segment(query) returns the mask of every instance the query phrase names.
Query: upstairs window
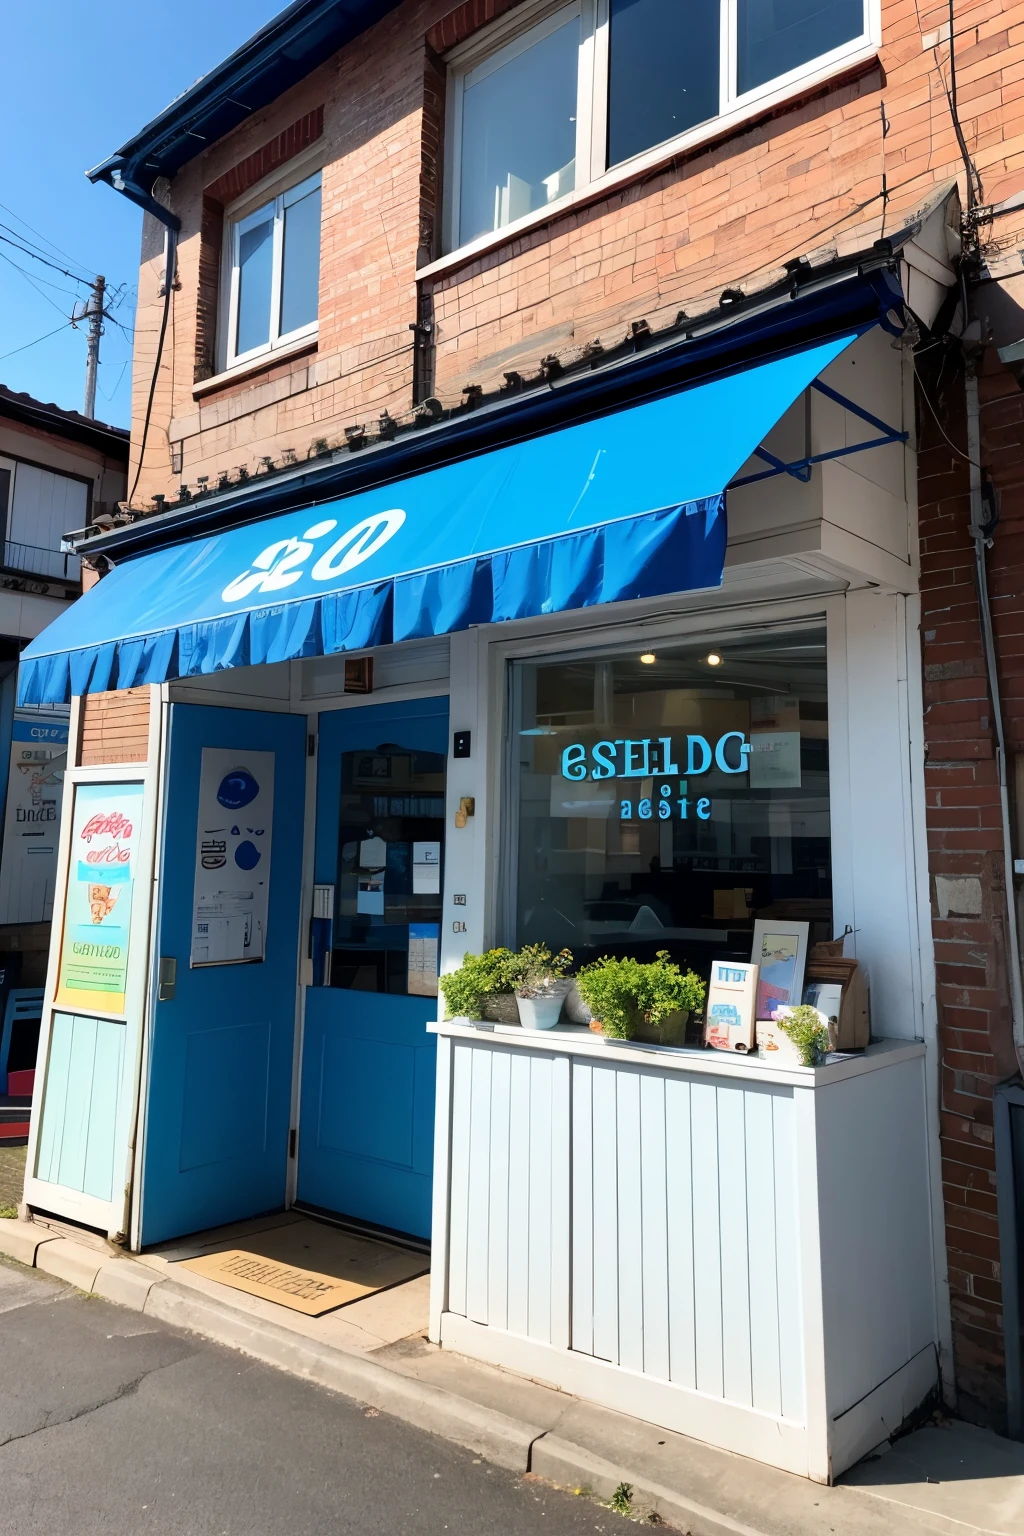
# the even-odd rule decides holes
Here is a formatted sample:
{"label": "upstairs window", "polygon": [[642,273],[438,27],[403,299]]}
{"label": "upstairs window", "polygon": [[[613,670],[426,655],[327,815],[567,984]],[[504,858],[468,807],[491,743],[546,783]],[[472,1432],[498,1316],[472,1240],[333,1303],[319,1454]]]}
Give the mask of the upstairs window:
{"label": "upstairs window", "polygon": [[321,204],[320,172],[240,217],[230,219],[227,245],[230,265],[227,328],[227,367],[239,363],[316,332],[318,316]]}
{"label": "upstairs window", "polygon": [[837,65],[869,43],[866,0],[574,0],[570,5],[524,5],[450,55],[446,249],[454,250],[508,226],[590,184],[617,166],[724,118],[738,116],[759,101]]}

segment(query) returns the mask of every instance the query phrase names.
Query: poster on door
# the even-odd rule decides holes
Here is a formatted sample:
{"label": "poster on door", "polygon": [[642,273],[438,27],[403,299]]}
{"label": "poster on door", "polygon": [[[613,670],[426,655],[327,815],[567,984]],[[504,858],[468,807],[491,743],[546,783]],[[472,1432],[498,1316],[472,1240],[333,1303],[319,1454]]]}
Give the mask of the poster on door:
{"label": "poster on door", "polygon": [[3,834],[3,856],[0,865],[0,924],[48,922],[52,916],[55,889],[62,789],[67,756],[69,723],[66,711],[59,715],[27,710],[16,712],[13,723],[10,765]]}
{"label": "poster on door", "polygon": [[56,1000],[59,1005],[84,1011],[124,1014],[133,894],[139,851],[144,787],[142,783],[80,784],[75,790]]}
{"label": "poster on door", "polygon": [[273,825],[274,753],[206,747],[202,751],[196,848],[191,954],[191,967],[257,962],[265,960]]}

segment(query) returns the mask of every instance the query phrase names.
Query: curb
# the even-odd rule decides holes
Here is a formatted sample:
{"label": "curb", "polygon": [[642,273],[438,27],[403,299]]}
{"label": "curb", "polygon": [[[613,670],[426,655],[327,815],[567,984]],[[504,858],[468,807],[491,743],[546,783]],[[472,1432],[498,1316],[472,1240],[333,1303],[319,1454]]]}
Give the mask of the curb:
{"label": "curb", "polygon": [[548,1481],[568,1488],[585,1487],[605,1499],[610,1499],[616,1488],[624,1481],[632,1486],[634,1499],[642,1506],[651,1510],[689,1536],[765,1536],[764,1532],[687,1499],[678,1493],[659,1484],[646,1481],[640,1474],[632,1474],[575,1444],[548,1433],[533,1445],[530,1471]]}
{"label": "curb", "polygon": [[607,1499],[621,1482],[631,1482],[637,1501],[689,1536],[766,1536],[761,1532],[691,1501],[675,1491],[652,1482],[534,1424],[513,1417],[359,1355],[332,1348],[269,1321],[240,1312],[229,1305],[170,1279],[127,1257],[105,1257],[101,1252],[53,1234],[38,1235],[31,1223],[9,1221],[0,1226],[0,1252],[122,1306],[243,1353],[266,1364],[322,1386],[466,1448],[490,1462],[520,1475],[530,1472],[558,1486],[584,1487]]}
{"label": "curb", "polygon": [[541,1427],[528,1424],[434,1386],[396,1372],[369,1359],[322,1345],[263,1320],[251,1319],[217,1301],[167,1279],[152,1285],[142,1310],[145,1314],[238,1350],[271,1365],[317,1383],[458,1444],[511,1471],[523,1473],[529,1470],[531,1447],[544,1432]]}

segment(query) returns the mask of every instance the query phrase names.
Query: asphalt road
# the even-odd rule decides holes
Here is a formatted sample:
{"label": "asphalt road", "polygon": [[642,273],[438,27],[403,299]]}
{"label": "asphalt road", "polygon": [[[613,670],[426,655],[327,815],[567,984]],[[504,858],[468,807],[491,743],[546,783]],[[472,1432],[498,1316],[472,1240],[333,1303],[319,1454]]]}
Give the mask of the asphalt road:
{"label": "asphalt road", "polygon": [[574,1536],[578,1533],[626,1533],[628,1522],[590,1501],[488,1466],[456,1446],[201,1339],[72,1290],[39,1273],[0,1261],[0,1533],[4,1536],[284,1536],[442,1536]]}

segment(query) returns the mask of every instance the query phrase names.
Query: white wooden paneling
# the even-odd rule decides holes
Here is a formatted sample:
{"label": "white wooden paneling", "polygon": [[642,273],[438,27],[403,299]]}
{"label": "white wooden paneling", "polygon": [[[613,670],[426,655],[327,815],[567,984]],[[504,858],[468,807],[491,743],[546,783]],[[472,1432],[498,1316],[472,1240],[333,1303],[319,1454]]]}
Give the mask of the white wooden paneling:
{"label": "white wooden paneling", "polygon": [[6,536],[8,566],[57,577],[66,573],[72,579],[78,579],[80,561],[76,556],[67,557],[60,553],[60,540],[65,532],[83,527],[88,519],[89,486],[85,483],[34,465],[18,462],[16,469]]}
{"label": "white wooden paneling", "polygon": [[479,1046],[457,1042],[453,1051],[448,1279],[448,1309],[475,1322],[566,1348],[569,1334],[569,1075],[568,1058],[501,1048],[482,1041]]}
{"label": "white wooden paneling", "polygon": [[[789,1252],[780,1272],[779,1246],[797,1241],[789,1195],[776,1204],[776,1177],[793,1182],[792,1090],[751,1084],[715,1083],[630,1064],[595,1066],[573,1059],[573,1348],[614,1364],[770,1413],[800,1418],[803,1406],[800,1295],[794,1256]],[[794,1379],[783,1393],[782,1334],[794,1356],[786,1365]]]}
{"label": "white wooden paneling", "polygon": [[839,1416],[935,1341],[937,1324],[932,1268],[924,1074],[921,1059],[820,1090],[817,1096],[819,1189],[842,1192],[842,1199],[822,1200],[820,1210],[823,1321],[828,1350],[827,1403],[830,1416]]}

